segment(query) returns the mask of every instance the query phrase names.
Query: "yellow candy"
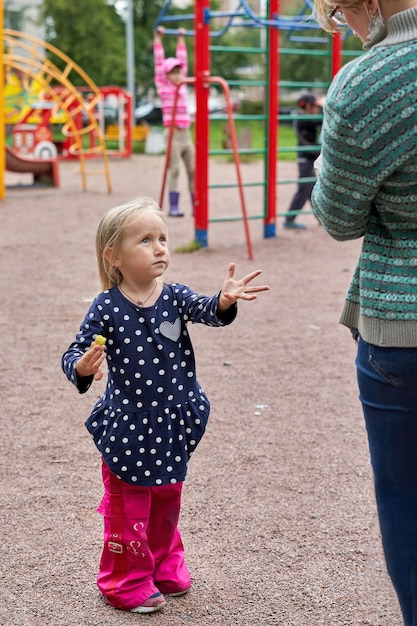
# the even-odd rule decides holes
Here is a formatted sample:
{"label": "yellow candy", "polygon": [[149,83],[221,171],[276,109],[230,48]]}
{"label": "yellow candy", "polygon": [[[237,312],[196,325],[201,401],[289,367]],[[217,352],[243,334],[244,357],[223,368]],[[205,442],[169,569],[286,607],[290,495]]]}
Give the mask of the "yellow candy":
{"label": "yellow candy", "polygon": [[107,340],[105,337],[101,335],[97,335],[95,339],[94,343],[98,345],[105,345]]}

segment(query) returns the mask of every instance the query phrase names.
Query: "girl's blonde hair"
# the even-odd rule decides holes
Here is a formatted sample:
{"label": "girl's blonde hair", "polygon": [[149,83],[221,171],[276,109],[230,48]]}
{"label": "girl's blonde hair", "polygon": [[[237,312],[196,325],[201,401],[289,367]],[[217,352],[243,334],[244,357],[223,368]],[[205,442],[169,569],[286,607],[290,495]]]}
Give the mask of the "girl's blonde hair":
{"label": "girl's blonde hair", "polygon": [[[96,236],[96,251],[100,284],[103,291],[111,288],[121,283],[122,279],[122,275],[117,267],[114,266],[110,259],[116,259],[120,251],[126,227],[130,223],[132,219],[147,213],[155,214],[165,221],[164,215],[160,207],[152,198],[145,196],[141,196],[123,205],[117,206],[109,210],[102,218],[98,226]],[[109,259],[106,258],[105,253],[110,247],[112,252]]]}
{"label": "girl's blonde hair", "polygon": [[342,0],[342,2],[336,3],[329,0],[314,0],[314,16],[317,21],[325,31],[333,33],[338,32],[338,28],[334,21],[328,16],[337,4],[342,12],[345,9],[353,11],[359,10],[363,3],[363,0]]}

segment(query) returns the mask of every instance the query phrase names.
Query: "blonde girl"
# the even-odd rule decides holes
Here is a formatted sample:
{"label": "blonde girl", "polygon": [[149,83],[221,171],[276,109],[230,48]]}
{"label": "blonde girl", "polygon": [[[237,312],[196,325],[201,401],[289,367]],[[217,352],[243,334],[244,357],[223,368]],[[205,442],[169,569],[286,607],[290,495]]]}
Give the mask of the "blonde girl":
{"label": "blonde girl", "polygon": [[[152,198],[141,197],[105,213],[98,227],[96,241],[97,260],[102,291],[93,301],[74,341],[62,357],[62,369],[81,394],[86,392],[94,380],[103,377],[102,365],[107,360],[108,379],[106,387],[85,424],[101,454],[104,495],[98,511],[104,516],[104,543],[97,582],[104,601],[116,608],[141,613],[157,611],[165,605],[165,596],[180,596],[191,588],[191,577],[185,561],[183,544],[178,527],[183,482],[186,476],[189,459],[203,436],[209,415],[210,404],[197,379],[193,349],[187,328],[188,323],[203,323],[210,326],[225,326],[233,321],[237,312],[237,299],[251,301],[268,286],[250,286],[261,271],[252,272],[240,280],[234,278],[235,266],[231,263],[219,294],[210,297],[199,295],[184,284],[163,282],[169,263],[168,235],[163,214]],[[97,335],[104,337],[105,344],[95,344]]]}

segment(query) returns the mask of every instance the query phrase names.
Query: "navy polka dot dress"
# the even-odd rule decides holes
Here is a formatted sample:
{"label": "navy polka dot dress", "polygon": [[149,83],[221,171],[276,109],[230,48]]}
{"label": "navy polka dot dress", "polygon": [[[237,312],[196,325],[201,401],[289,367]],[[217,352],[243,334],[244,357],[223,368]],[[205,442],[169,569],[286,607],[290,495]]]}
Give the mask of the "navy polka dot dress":
{"label": "navy polka dot dress", "polygon": [[152,307],[140,307],[132,303],[115,287],[102,293],[93,301],[75,340],[62,357],[62,367],[69,380],[83,393],[90,387],[93,377],[78,378],[75,369],[76,362],[99,333],[106,337],[107,360],[109,373],[105,391],[94,407],[86,426],[110,470],[125,482],[145,486],[154,486],[183,481],[186,475],[188,460],[204,433],[209,414],[210,404],[196,377],[194,352],[186,326],[188,322],[217,326],[229,324],[234,320],[237,310],[236,304],[220,317],[217,313],[218,296],[207,297],[199,295],[182,284],[165,284],[159,298]]}

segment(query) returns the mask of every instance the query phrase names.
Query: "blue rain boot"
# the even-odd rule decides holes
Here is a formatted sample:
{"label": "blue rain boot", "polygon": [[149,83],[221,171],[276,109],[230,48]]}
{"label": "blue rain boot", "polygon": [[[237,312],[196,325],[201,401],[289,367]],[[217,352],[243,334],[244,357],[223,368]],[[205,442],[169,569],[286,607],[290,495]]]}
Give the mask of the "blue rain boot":
{"label": "blue rain boot", "polygon": [[170,191],[169,194],[169,206],[170,204],[169,212],[169,216],[176,217],[183,217],[184,215],[179,209],[178,205],[179,199],[179,192],[174,192]]}

